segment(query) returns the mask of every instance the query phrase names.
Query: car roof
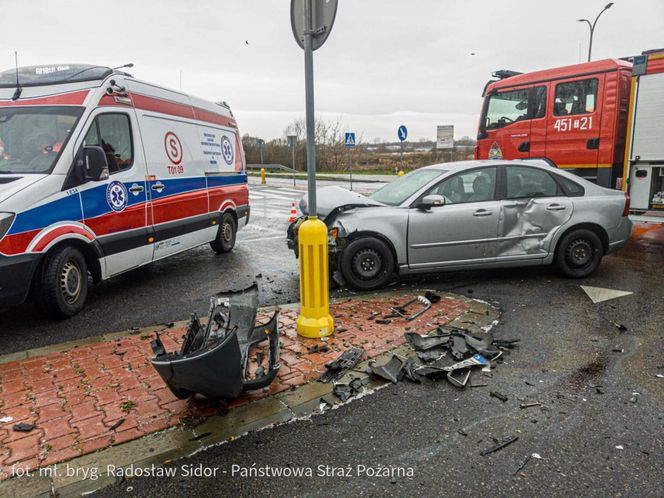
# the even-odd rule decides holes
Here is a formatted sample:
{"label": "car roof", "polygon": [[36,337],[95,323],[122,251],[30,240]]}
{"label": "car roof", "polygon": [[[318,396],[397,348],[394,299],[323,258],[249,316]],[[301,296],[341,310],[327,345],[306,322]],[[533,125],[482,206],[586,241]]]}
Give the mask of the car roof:
{"label": "car roof", "polygon": [[541,169],[553,169],[557,171],[559,170],[543,160],[532,159],[534,160],[472,160],[441,163],[430,165],[418,169],[427,169],[453,172],[480,167],[489,166],[521,165],[535,167]]}

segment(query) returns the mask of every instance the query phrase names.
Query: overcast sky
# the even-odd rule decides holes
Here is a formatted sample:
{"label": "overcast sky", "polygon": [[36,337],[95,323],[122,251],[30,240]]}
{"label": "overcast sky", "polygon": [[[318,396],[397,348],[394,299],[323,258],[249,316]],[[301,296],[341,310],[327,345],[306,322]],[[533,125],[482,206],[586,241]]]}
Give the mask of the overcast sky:
{"label": "overcast sky", "polygon": [[[347,128],[362,133],[365,140],[396,140],[397,125],[404,124],[409,127],[409,139],[434,139],[436,124],[455,124],[455,136],[475,135],[483,87],[493,70],[505,68],[529,71],[585,61],[589,31],[587,25],[576,22],[577,18],[594,18],[608,0],[341,0],[332,33],[324,46],[314,53],[316,112],[325,117],[341,117]],[[269,139],[282,136],[287,123],[304,115],[303,52],[294,41],[290,25],[289,0],[57,0],[0,0],[0,68],[13,67],[13,50],[19,51],[19,65],[85,62],[111,66],[134,62],[133,76],[173,88],[179,87],[181,70],[183,91],[211,100],[226,100],[234,110],[241,132]],[[614,6],[602,15],[594,35],[593,59],[635,55],[646,49],[664,48],[664,0],[616,0]]]}

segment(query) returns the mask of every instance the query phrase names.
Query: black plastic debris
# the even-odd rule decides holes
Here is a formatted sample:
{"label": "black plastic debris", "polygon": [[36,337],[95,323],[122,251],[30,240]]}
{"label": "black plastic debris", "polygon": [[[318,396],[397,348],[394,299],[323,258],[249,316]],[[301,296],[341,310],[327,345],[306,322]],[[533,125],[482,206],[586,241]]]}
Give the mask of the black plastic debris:
{"label": "black plastic debris", "polygon": [[[191,318],[179,352],[167,353],[159,337],[151,343],[153,353],[152,364],[176,397],[184,399],[198,393],[210,398],[233,399],[244,391],[262,388],[270,384],[277,374],[279,367],[279,352],[278,309],[265,325],[255,326],[258,303],[258,288],[255,283],[247,289],[217,294],[211,298],[208,322],[204,328],[195,313]],[[268,359],[267,371],[263,370],[263,375],[247,380],[249,354],[251,349],[267,341]]]}
{"label": "black plastic debris", "polygon": [[485,456],[489,454],[493,453],[502,449],[518,440],[518,436],[509,436],[498,442],[493,446],[480,452],[480,456]]}
{"label": "black plastic debris", "polygon": [[346,384],[342,383],[336,383],[333,388],[333,394],[337,397],[343,402],[347,401],[361,392],[363,388],[368,382],[368,378],[363,379],[356,377]]}
{"label": "black plastic debris", "polygon": [[402,367],[403,377],[412,382],[420,383],[425,378],[417,372],[417,363],[415,359],[411,357],[406,360]]}
{"label": "black plastic debris", "polygon": [[440,302],[441,298],[441,296],[432,292],[433,291],[426,291],[424,297],[434,304]]}
{"label": "black plastic debris", "polygon": [[13,430],[15,431],[22,432],[28,432],[32,431],[35,427],[35,425],[34,424],[26,423],[18,423],[13,426]]}
{"label": "black plastic debris", "polygon": [[417,351],[416,354],[417,358],[423,362],[427,363],[437,361],[446,356],[446,352],[439,349],[432,349],[434,350],[422,351]]}
{"label": "black plastic debris", "polygon": [[112,431],[120,427],[125,421],[125,419],[124,418],[120,418],[108,429]]}
{"label": "black plastic debris", "polygon": [[326,343],[322,345],[316,344],[307,349],[308,354],[312,354],[321,352],[325,352],[329,351],[329,347]]}
{"label": "black plastic debris", "polygon": [[394,383],[396,383],[403,378],[403,374],[402,370],[404,366],[405,362],[403,359],[396,355],[392,355],[391,359],[387,363],[377,366],[376,365],[372,366],[372,374]]}
{"label": "black plastic debris", "polygon": [[318,381],[324,383],[336,380],[342,376],[344,372],[355,367],[361,360],[365,353],[363,349],[359,348],[351,348],[343,353],[335,360],[325,365],[326,371],[319,377]]}
{"label": "black plastic debris", "polygon": [[426,351],[441,346],[446,345],[449,343],[451,335],[446,333],[424,336],[412,332],[408,332],[404,334],[407,341],[412,348],[417,351]]}
{"label": "black plastic debris", "polygon": [[492,397],[494,397],[504,402],[508,401],[509,397],[497,391],[490,391],[489,394]]}

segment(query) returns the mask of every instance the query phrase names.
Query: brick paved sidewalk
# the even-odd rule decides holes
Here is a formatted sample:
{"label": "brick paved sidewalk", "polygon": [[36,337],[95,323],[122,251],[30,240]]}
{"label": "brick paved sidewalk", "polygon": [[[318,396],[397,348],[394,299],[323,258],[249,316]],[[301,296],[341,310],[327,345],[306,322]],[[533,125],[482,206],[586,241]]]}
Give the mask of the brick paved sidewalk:
{"label": "brick paved sidewalk", "polygon": [[[67,460],[180,424],[195,424],[226,409],[223,403],[198,399],[180,400],[174,397],[150,364],[152,334],[130,335],[113,341],[97,343],[23,360],[0,364],[0,417],[12,417],[13,421],[0,424],[0,479],[10,478],[15,467],[31,470]],[[373,311],[387,311],[389,307],[411,298],[414,293],[397,297],[383,297],[339,302],[331,305],[331,313],[335,319],[336,334],[327,341],[329,352],[309,354],[307,349],[315,344],[322,344],[321,340],[300,338],[296,333],[295,322],[297,311],[292,309],[282,311],[280,322],[281,342],[281,366],[278,376],[269,388],[248,393],[230,402],[229,409],[269,396],[316,379],[325,369],[326,364],[351,347],[362,347],[370,359],[404,343],[403,334],[407,331],[425,333],[464,314],[469,306],[458,300],[446,297],[415,321],[393,320],[391,324],[380,324],[367,319]],[[167,351],[177,350],[185,330],[181,327],[163,330],[161,337]],[[17,432],[11,428],[18,422],[36,424],[32,432]],[[264,321],[272,314],[259,312],[259,322]]]}

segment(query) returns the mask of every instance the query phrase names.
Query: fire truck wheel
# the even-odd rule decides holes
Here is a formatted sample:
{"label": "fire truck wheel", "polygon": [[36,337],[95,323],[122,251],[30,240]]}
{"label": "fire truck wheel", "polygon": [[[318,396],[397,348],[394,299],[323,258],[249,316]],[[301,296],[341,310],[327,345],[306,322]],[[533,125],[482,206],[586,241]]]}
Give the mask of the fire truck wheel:
{"label": "fire truck wheel", "polygon": [[87,297],[88,285],[88,272],[85,258],[79,250],[70,246],[64,246],[47,255],[36,278],[36,300],[45,313],[54,318],[66,318],[77,314],[84,306]]}
{"label": "fire truck wheel", "polygon": [[385,285],[391,277],[394,269],[394,258],[390,249],[383,241],[372,237],[362,237],[353,241],[344,249],[340,259],[340,268],[345,281],[353,288],[359,290],[372,290],[377,289]]}
{"label": "fire truck wheel", "polygon": [[601,240],[593,231],[585,229],[579,229],[571,232],[564,237],[559,243],[556,255],[556,261],[563,274],[569,277],[576,278],[582,278],[590,275],[599,267],[603,254],[603,246]]}
{"label": "fire truck wheel", "polygon": [[211,248],[218,253],[227,253],[232,251],[236,241],[237,225],[233,216],[227,212],[222,215],[216,238],[210,244]]}

